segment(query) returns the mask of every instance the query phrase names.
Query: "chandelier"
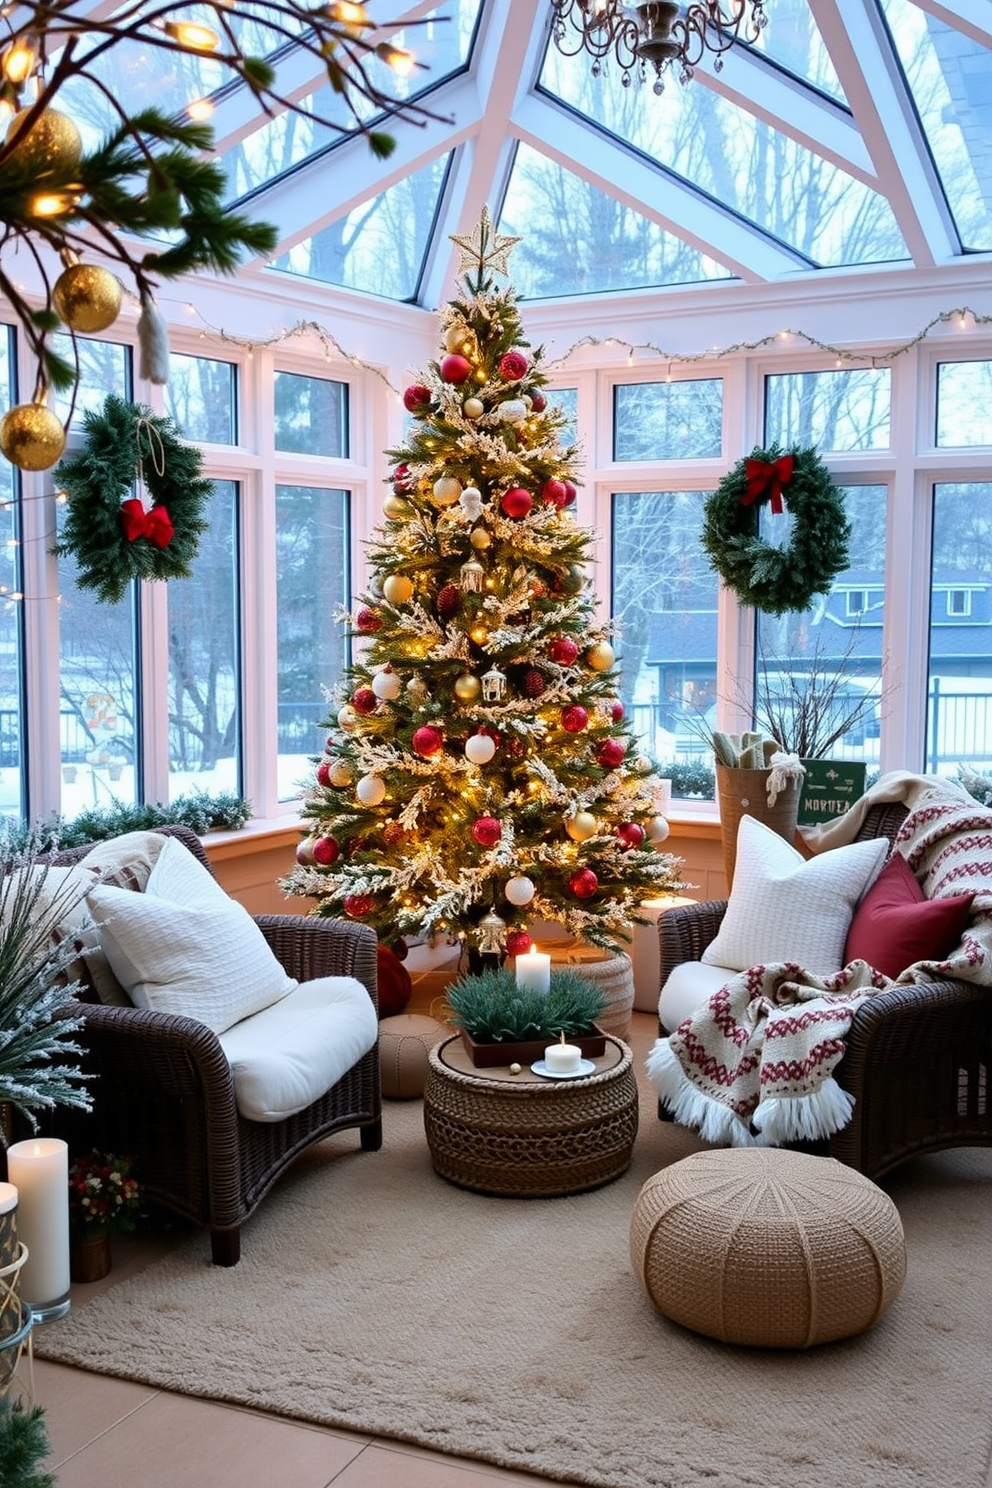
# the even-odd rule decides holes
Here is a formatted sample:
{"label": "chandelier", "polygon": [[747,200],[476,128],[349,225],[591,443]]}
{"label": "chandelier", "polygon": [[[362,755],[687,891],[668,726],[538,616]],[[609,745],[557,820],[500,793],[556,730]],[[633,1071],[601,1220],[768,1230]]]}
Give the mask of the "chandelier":
{"label": "chandelier", "polygon": [[611,54],[620,68],[622,84],[628,87],[632,79],[647,80],[649,63],[655,70],[654,92],[659,95],[664,89],[664,73],[677,62],[679,82],[686,83],[707,51],[715,55],[714,69],[722,70],[722,56],[738,39],[754,43],[766,24],[765,0],[702,0],[682,6],[674,0],[646,0],[627,6],[619,0],[552,0],[552,40],[562,55],[573,56],[586,51],[592,58],[592,74],[598,77]]}

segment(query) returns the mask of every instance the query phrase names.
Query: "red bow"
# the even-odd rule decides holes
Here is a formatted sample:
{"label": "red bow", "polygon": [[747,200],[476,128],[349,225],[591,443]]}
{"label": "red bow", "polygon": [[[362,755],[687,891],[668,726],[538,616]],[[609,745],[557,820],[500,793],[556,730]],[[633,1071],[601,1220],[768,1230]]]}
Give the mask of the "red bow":
{"label": "red bow", "polygon": [[133,498],[123,503],[121,509],[121,518],[127,540],[133,542],[142,537],[146,538],[158,548],[163,549],[168,545],[174,534],[173,524],[166,508],[161,505],[156,505],[146,512],[140,500]]}
{"label": "red bow", "polygon": [[791,480],[793,474],[794,458],[792,454],[787,454],[772,462],[767,462],[757,459],[746,459],[745,466],[747,481],[747,492],[741,499],[741,504],[748,506],[767,495],[770,499],[770,506],[772,514],[781,514],[783,510],[782,490]]}

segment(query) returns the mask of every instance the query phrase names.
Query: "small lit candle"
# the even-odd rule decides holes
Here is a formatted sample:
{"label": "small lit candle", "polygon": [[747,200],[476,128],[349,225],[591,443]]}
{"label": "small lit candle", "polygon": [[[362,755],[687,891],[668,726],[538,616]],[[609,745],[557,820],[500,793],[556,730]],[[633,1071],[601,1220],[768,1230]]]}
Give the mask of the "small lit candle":
{"label": "small lit candle", "polygon": [[56,1138],[34,1138],[13,1144],[8,1150],[8,1174],[18,1193],[18,1233],[29,1253],[20,1273],[20,1293],[40,1321],[64,1315],[69,1307],[70,1274],[69,1265],[68,1151],[66,1143]]}
{"label": "small lit candle", "polygon": [[578,1073],[581,1065],[581,1050],[578,1046],[566,1043],[562,1032],[560,1043],[545,1047],[545,1066],[549,1073],[559,1074]]}
{"label": "small lit candle", "polygon": [[551,960],[550,954],[537,951],[533,943],[528,953],[516,956],[515,976],[517,988],[523,990],[531,990],[547,996],[550,990]]}

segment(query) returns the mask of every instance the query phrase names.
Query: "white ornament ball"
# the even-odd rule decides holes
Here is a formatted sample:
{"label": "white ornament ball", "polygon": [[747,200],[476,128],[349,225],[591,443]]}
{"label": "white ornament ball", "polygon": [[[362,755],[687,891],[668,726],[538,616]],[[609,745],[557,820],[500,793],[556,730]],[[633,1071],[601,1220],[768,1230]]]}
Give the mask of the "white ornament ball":
{"label": "white ornament ball", "polygon": [[354,777],[351,766],[344,761],[336,760],[329,766],[328,777],[332,785],[340,788],[351,784]]}
{"label": "white ornament ball", "polygon": [[346,732],[353,732],[357,726],[358,720],[358,715],[350,704],[346,704],[341,707],[336,715],[338,726]]}
{"label": "white ornament ball", "polygon": [[356,796],[361,803],[368,807],[374,807],[381,803],[386,794],[386,786],[380,777],[373,775],[361,777],[356,786]]}
{"label": "white ornament ball", "polygon": [[532,901],[535,893],[535,885],[528,877],[521,875],[508,880],[504,891],[507,901],[517,907],[524,907]]}
{"label": "white ornament ball", "polygon": [[466,416],[474,420],[482,417],[485,410],[482,400],[474,397],[468,397],[463,404],[463,410]]}
{"label": "white ornament ball", "polygon": [[514,424],[519,423],[526,419],[528,412],[527,404],[521,399],[505,399],[498,407],[499,416],[502,421]]}
{"label": "white ornament ball", "polygon": [[455,476],[441,476],[434,483],[433,490],[434,498],[440,506],[447,507],[458,501],[463,489],[460,481]]}
{"label": "white ornament ball", "polygon": [[379,699],[385,701],[393,701],[398,698],[402,690],[402,680],[394,670],[378,672],[372,679],[372,689]]}
{"label": "white ornament ball", "polygon": [[413,596],[414,588],[413,582],[408,576],[400,574],[391,574],[383,581],[383,595],[389,603],[398,605],[408,603]]}
{"label": "white ornament ball", "polygon": [[575,816],[567,820],[565,824],[568,836],[574,841],[579,842],[585,841],[597,834],[598,824],[594,815],[587,811],[578,811]]}
{"label": "white ornament ball", "polygon": [[649,842],[653,845],[659,845],[668,839],[670,832],[670,827],[667,819],[662,816],[656,816],[648,822],[646,831]]}
{"label": "white ornament ball", "polygon": [[652,773],[654,769],[653,761],[648,756],[640,755],[634,759],[634,769],[638,775],[648,775]]}
{"label": "white ornament ball", "polygon": [[599,641],[592,646],[588,652],[586,659],[589,666],[594,670],[602,672],[609,670],[615,662],[615,650],[607,641]]}
{"label": "white ornament ball", "polygon": [[466,741],[464,751],[466,757],[472,764],[481,765],[490,762],[496,751],[495,741],[487,735],[477,734],[469,737]]}

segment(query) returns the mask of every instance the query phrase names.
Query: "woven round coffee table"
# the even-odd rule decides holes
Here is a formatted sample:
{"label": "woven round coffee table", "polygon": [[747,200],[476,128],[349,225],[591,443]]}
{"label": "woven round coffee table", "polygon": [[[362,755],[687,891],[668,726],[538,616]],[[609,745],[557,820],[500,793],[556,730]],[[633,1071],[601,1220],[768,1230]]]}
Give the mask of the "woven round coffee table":
{"label": "woven round coffee table", "polygon": [[629,1167],[638,1121],[638,1096],[631,1049],[620,1040],[607,1036],[605,1054],[594,1060],[595,1072],[574,1079],[554,1080],[533,1074],[527,1065],[516,1075],[507,1068],[476,1069],[458,1035],[431,1049],[424,1101],[425,1132],[435,1172],[456,1185],[482,1193],[511,1197],[554,1197],[594,1189],[620,1176]]}

